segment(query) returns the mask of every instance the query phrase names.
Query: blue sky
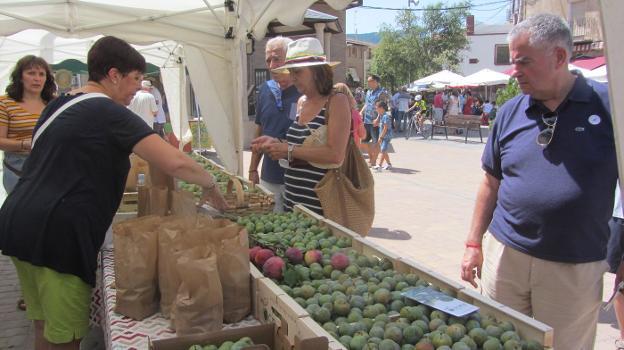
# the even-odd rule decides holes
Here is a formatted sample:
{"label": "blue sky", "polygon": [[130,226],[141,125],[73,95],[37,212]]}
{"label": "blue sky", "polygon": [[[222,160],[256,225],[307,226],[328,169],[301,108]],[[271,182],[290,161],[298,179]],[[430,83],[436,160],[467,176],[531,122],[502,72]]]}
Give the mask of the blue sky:
{"label": "blue sky", "polygon": [[[350,34],[355,33],[357,28],[357,33],[362,33],[375,32],[379,30],[380,25],[384,23],[391,24],[394,20],[397,11],[373,9],[368,9],[359,7],[348,10],[346,19],[347,25],[346,32]],[[488,24],[500,24],[506,21],[507,10],[510,6],[511,0],[507,1],[503,0],[472,0],[473,5],[477,5],[470,11],[475,17],[476,22]],[[390,8],[408,8],[408,0],[364,0],[362,5]],[[416,8],[423,8],[433,3],[441,2],[446,6],[452,6],[459,1],[425,0],[420,0]]]}

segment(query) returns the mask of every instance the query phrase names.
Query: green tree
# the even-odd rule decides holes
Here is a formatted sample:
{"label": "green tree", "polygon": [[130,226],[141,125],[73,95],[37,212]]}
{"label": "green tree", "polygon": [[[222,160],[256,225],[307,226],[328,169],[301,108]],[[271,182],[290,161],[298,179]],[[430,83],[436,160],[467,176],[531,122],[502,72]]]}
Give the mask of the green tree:
{"label": "green tree", "polygon": [[498,107],[502,106],[505,102],[521,93],[519,86],[515,78],[510,78],[505,88],[498,90],[496,94],[496,104]]}
{"label": "green tree", "polygon": [[[381,40],[377,48],[373,51],[372,71],[380,75],[386,87],[395,88],[408,83],[416,79],[436,72],[442,69],[456,69],[460,61],[460,52],[468,47],[468,40],[465,34],[464,23],[468,13],[467,9],[442,10],[442,2],[428,7],[419,17],[416,12],[407,10],[401,11],[396,15],[395,22],[392,26],[388,25],[383,26],[380,31]],[[452,7],[469,5],[469,2],[462,2]],[[446,3],[444,7],[451,7]]]}

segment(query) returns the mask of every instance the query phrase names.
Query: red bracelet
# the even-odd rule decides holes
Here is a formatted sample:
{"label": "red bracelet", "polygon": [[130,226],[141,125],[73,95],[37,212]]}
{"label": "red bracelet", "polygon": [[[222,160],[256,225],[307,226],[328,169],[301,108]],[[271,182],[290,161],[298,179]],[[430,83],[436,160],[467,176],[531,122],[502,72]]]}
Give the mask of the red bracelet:
{"label": "red bracelet", "polygon": [[468,240],[465,244],[466,247],[469,248],[482,248],[482,247],[481,243],[473,242],[468,242]]}

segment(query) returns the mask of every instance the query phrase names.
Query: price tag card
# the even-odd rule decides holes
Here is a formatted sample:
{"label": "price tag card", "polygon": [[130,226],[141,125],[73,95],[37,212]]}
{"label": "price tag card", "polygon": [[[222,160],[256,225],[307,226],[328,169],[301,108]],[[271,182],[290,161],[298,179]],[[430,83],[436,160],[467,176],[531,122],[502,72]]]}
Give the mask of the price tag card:
{"label": "price tag card", "polygon": [[436,309],[457,317],[463,317],[479,310],[479,308],[475,306],[462,301],[427,287],[421,286],[412,288],[402,293],[403,296]]}

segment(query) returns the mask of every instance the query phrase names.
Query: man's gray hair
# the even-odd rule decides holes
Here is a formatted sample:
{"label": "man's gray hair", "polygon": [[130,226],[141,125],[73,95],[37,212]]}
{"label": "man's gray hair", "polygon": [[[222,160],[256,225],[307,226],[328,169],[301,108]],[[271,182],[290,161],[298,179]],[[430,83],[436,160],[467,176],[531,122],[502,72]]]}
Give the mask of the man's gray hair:
{"label": "man's gray hair", "polygon": [[565,49],[568,54],[568,59],[572,58],[573,42],[571,32],[569,27],[565,20],[559,16],[545,13],[533,16],[526,19],[514,26],[508,35],[508,43],[515,39],[520,35],[525,34],[529,34],[529,45],[544,48],[551,48],[560,47]]}
{"label": "man's gray hair", "polygon": [[288,44],[292,42],[293,40],[287,37],[281,36],[277,36],[267,41],[265,50],[269,50],[278,49],[278,48],[283,49],[283,50],[285,54],[288,48]]}

